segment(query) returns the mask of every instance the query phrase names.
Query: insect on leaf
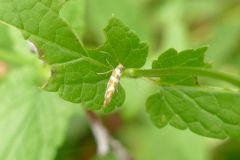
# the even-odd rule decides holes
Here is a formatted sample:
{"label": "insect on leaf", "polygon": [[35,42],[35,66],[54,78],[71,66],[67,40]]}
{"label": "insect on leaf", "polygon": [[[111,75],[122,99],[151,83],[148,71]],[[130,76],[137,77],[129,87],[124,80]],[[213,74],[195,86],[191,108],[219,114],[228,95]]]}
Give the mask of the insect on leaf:
{"label": "insect on leaf", "polygon": [[[76,103],[82,103],[87,107],[93,109],[100,109],[103,105],[104,95],[107,83],[110,77],[110,74],[98,74],[114,69],[108,64],[110,63],[114,68],[119,64],[123,64],[125,68],[138,68],[144,65],[148,51],[148,47],[145,43],[141,43],[139,39],[133,31],[132,31],[118,19],[114,17],[110,19],[109,23],[105,29],[104,29],[106,40],[104,44],[96,49],[89,49],[85,48],[77,35],[75,35],[72,29],[59,15],[61,8],[65,2],[64,0],[42,1],[38,0],[28,1],[30,0],[12,1],[0,0],[0,20],[21,30],[26,38],[35,43],[44,61],[51,65],[52,70],[52,74],[45,88],[50,91],[58,92],[60,96],[66,100]],[[119,106],[124,102],[125,94],[120,84],[117,94],[114,94],[113,98],[106,110],[111,111],[114,107]]]}

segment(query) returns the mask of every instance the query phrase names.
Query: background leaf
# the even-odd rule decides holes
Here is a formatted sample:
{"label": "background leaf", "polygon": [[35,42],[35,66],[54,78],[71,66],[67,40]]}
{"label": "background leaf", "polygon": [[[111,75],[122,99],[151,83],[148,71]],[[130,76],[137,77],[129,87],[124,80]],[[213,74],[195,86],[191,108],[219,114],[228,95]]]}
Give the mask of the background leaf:
{"label": "background leaf", "polygon": [[36,83],[38,83],[38,77],[35,70],[33,70],[28,67],[23,67],[23,68],[13,71],[7,77],[0,85],[0,113],[1,117],[0,120],[0,133],[1,139],[0,150],[1,148],[0,159],[8,160],[17,159],[37,159],[52,160],[56,153],[56,149],[62,143],[66,130],[68,119],[74,109],[74,105],[64,101],[50,93],[42,91],[36,87]]}

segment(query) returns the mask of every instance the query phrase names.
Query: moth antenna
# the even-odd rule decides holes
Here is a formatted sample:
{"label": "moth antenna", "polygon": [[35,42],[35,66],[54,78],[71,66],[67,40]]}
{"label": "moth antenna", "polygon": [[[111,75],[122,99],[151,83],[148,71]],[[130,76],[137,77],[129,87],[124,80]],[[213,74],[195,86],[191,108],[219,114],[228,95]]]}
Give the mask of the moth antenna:
{"label": "moth antenna", "polygon": [[106,61],[107,62],[109,66],[111,66],[112,69],[114,69],[114,67],[108,60],[107,58]]}
{"label": "moth antenna", "polygon": [[99,73],[96,74],[100,75],[107,74],[113,71],[111,70],[108,71]]}

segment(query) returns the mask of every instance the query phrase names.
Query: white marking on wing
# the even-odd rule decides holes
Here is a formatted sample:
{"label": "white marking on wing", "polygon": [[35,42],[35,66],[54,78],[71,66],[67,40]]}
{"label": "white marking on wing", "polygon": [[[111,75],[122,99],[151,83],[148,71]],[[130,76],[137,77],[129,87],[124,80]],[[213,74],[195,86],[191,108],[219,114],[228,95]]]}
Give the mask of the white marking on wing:
{"label": "white marking on wing", "polygon": [[110,79],[111,80],[115,83],[118,83],[119,82],[119,78],[118,80],[115,76],[111,76]]}

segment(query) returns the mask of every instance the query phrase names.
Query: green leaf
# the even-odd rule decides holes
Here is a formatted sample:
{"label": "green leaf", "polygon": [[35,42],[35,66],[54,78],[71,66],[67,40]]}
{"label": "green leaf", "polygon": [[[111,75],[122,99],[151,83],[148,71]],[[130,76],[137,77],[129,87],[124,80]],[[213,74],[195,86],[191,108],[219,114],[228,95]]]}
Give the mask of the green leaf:
{"label": "green leaf", "polygon": [[52,93],[42,91],[36,87],[36,84],[39,80],[35,70],[28,67],[24,67],[14,71],[0,84],[0,135],[1,139],[0,148],[0,159],[9,160],[17,159],[20,160],[35,160],[33,159],[51,160],[54,158],[57,149],[61,144],[65,135],[68,119],[75,107],[74,105],[64,101]]}
{"label": "green leaf", "polygon": [[[77,103],[83,102],[82,103],[89,108],[96,109],[102,108],[106,86],[110,76],[110,74],[101,75],[99,74],[113,69],[109,64],[109,63],[114,67],[121,63],[127,68],[139,68],[145,63],[148,47],[145,43],[141,43],[136,34],[127,27],[119,20],[113,17],[109,22],[108,26],[105,28],[106,42],[101,46],[96,49],[91,50],[84,47],[79,39],[68,25],[59,15],[59,11],[64,2],[65,1],[54,0],[50,3],[46,3],[49,1],[31,1],[27,0],[19,1],[12,1],[0,0],[0,20],[16,27],[22,31],[26,37],[36,44],[44,60],[52,66],[52,75],[46,87],[46,90],[58,92],[61,97],[69,101]],[[119,85],[118,94],[113,95],[113,99],[107,108],[107,110],[111,110],[116,106],[120,106],[123,102],[125,95],[124,90]]]}
{"label": "green leaf", "polygon": [[163,127],[169,123],[173,126],[180,129],[184,129],[188,128],[192,131],[198,134],[209,137],[220,138],[232,137],[233,138],[240,138],[240,110],[239,106],[240,102],[240,93],[232,91],[214,88],[181,87],[161,87],[159,92],[149,97],[147,101],[147,111],[150,115],[152,120],[157,127]]}
{"label": "green leaf", "polygon": [[[59,63],[65,58],[73,59],[74,57],[78,57],[79,55],[78,51],[83,54],[86,54],[82,46],[77,38],[69,27],[67,23],[61,19],[59,15],[59,11],[65,2],[65,0],[57,0],[47,1],[33,0],[13,1],[0,0],[0,20],[6,23],[15,27],[24,33],[25,37],[33,41],[38,46],[40,53],[44,51],[49,62],[50,63]],[[49,59],[49,57],[56,57],[56,59]],[[62,55],[57,58],[56,55]]]}
{"label": "green leaf", "polygon": [[[196,67],[205,68],[209,67],[209,64],[205,63],[204,60],[204,53],[206,52],[207,48],[208,47],[201,47],[203,48],[195,49],[191,49],[183,51],[179,53],[174,49],[170,49],[165,52],[159,56],[159,58],[153,62],[152,67],[152,68],[157,69],[171,68],[186,67]],[[172,75],[170,76],[161,76],[161,83],[172,84],[185,85],[189,85],[194,86],[192,85],[197,85],[197,77],[191,76]]]}

